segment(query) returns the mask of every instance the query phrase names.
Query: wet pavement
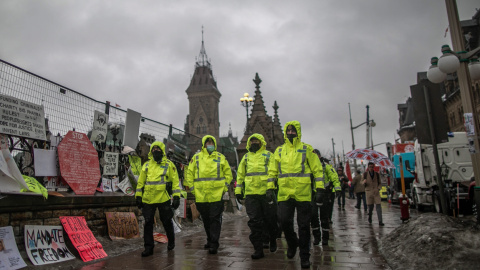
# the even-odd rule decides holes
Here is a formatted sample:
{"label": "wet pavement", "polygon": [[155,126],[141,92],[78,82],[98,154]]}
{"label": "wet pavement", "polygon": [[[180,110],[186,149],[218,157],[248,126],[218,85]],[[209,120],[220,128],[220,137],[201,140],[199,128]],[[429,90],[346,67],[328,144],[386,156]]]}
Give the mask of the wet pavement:
{"label": "wet pavement", "polygon": [[[218,254],[212,255],[203,249],[206,239],[203,229],[199,232],[177,239],[175,250],[167,252],[167,245],[158,243],[152,256],[143,258],[140,253],[143,249],[121,255],[87,265],[77,269],[86,270],[109,269],[214,269],[301,269],[300,264],[299,251],[292,260],[287,258],[287,245],[284,237],[277,240],[278,249],[273,254],[266,248],[264,258],[257,260],[252,260],[250,256],[254,251],[248,237],[250,231],[247,225],[248,217],[243,216],[223,222]],[[345,210],[339,210],[335,203],[329,246],[312,246],[310,260],[312,264],[310,269],[391,269],[382,255],[378,252],[378,240],[382,237],[401,225],[399,206],[382,202],[382,206],[384,227],[379,227],[375,209],[372,224],[367,221],[368,216],[364,210],[357,210],[354,206],[356,200],[347,199]]]}

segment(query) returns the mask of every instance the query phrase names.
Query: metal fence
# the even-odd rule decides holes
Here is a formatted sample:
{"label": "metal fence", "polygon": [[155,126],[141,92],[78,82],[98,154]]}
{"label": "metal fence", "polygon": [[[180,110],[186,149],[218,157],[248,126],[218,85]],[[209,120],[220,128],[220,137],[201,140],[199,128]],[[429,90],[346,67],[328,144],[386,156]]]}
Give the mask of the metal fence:
{"label": "metal fence", "polygon": [[[114,123],[120,123],[124,124],[126,117],[126,111],[120,108],[114,106],[110,106],[108,102],[99,101],[66,87],[18,67],[0,59],[0,94],[11,96],[26,101],[44,106],[45,116],[48,120],[49,128],[50,132],[54,135],[65,135],[68,131],[73,130],[84,133],[88,133],[92,128],[95,109],[104,113],[109,105],[109,122]],[[187,134],[182,130],[148,118],[143,117],[140,126],[140,133],[145,133],[154,136],[157,141],[164,141],[170,135],[179,135],[183,136]],[[193,135],[189,135],[188,138],[197,142],[202,139]]]}

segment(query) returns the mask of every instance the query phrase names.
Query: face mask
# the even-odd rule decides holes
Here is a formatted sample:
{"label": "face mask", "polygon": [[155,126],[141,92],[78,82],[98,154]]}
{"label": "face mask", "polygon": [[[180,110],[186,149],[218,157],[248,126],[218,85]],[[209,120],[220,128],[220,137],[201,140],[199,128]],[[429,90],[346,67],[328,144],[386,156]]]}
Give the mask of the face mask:
{"label": "face mask", "polygon": [[296,135],[298,134],[287,134],[287,137],[289,141],[293,144],[293,139],[298,136]]}
{"label": "face mask", "polygon": [[260,148],[260,144],[254,143],[255,144],[251,144],[249,150],[253,152],[257,152]]}
{"label": "face mask", "polygon": [[207,145],[206,147],[208,152],[210,153],[214,151],[215,150],[215,146],[213,145]]}
{"label": "face mask", "polygon": [[163,152],[161,151],[156,151],[152,152],[152,153],[154,160],[158,163],[159,161],[160,163],[163,157]]}

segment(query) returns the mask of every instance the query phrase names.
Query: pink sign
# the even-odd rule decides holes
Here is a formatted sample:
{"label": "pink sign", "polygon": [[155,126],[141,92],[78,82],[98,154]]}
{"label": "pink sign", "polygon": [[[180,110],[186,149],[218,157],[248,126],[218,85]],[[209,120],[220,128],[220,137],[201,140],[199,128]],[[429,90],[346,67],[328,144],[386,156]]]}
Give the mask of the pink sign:
{"label": "pink sign", "polygon": [[94,195],[98,183],[101,178],[98,155],[97,152],[88,138],[86,134],[73,131],[69,131],[58,146],[58,153],[61,175],[77,195]]}
{"label": "pink sign", "polygon": [[68,235],[71,241],[74,246],[78,251],[83,261],[86,262],[106,257],[108,256],[105,252],[102,245],[98,242],[91,231],[88,227],[85,218],[81,216],[61,216],[59,218],[62,224],[65,231]]}

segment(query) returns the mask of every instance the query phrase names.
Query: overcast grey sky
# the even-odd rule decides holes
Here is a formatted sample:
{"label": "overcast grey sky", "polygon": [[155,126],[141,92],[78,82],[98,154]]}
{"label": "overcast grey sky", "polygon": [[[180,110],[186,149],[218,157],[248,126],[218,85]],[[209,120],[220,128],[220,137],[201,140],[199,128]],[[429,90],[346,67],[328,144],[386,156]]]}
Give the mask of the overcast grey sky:
{"label": "overcast grey sky", "polygon": [[[273,102],[277,100],[282,127],[287,121],[298,120],[302,125],[303,140],[322,151],[331,151],[334,137],[336,152],[342,151],[342,141],[346,154],[352,147],[348,109],[350,102],[354,126],[366,121],[366,104],[370,105],[370,116],[378,124],[373,129],[373,143],[393,142],[399,127],[397,105],[405,102],[410,93],[409,86],[416,83],[416,72],[427,71],[431,56],[439,56],[442,44],[451,44],[450,35],[444,36],[448,24],[445,1],[439,0],[320,0],[290,1],[271,0],[215,1],[103,1],[93,0],[71,1],[65,0],[47,1],[3,0],[0,3],[0,58],[6,61],[98,100],[111,102],[141,112],[143,116],[183,129],[185,118],[188,113],[187,89],[201,45],[201,29],[203,24],[205,46],[221,94],[220,107],[220,135],[227,134],[230,122],[234,134],[242,138],[246,117],[245,109],[239,101],[245,91],[254,95],[255,86],[252,80],[257,72],[262,80],[261,89],[268,115],[273,116]],[[460,20],[471,19],[480,5],[478,0],[458,0]],[[365,147],[366,136],[364,126],[355,130],[355,141],[357,148]],[[385,145],[375,148],[385,153]]]}

